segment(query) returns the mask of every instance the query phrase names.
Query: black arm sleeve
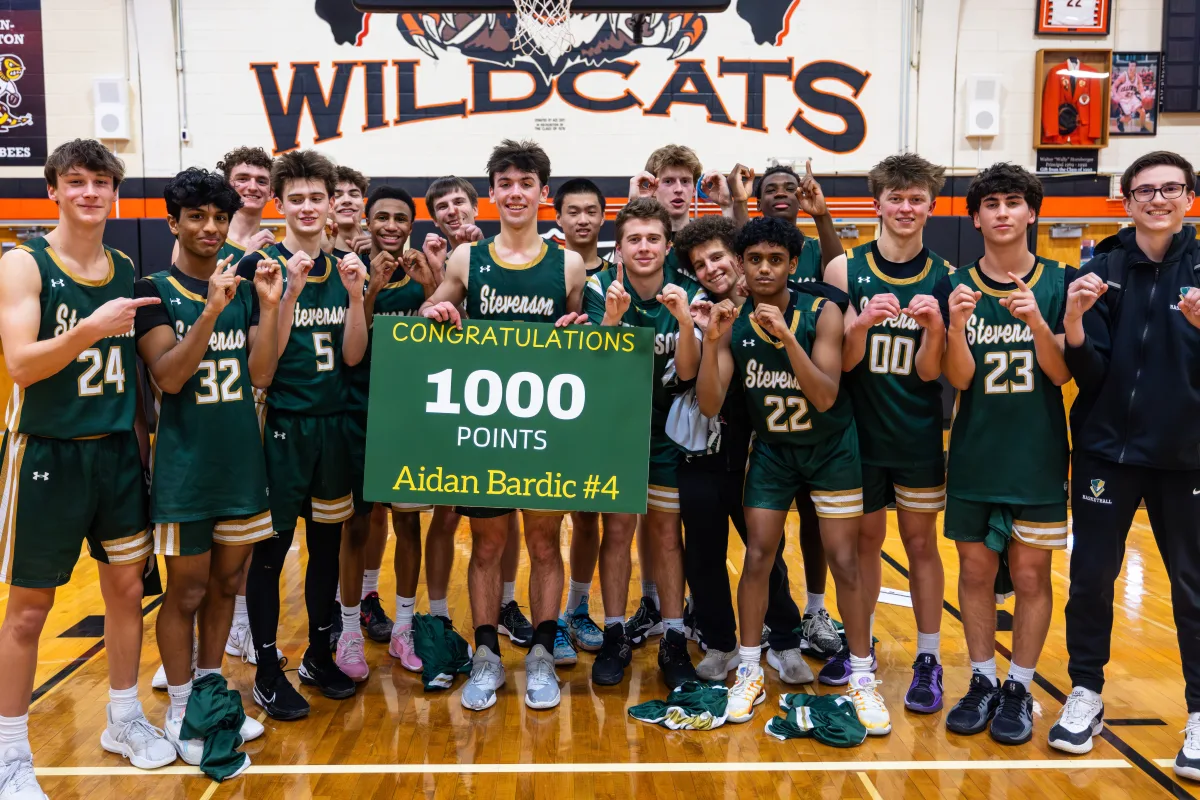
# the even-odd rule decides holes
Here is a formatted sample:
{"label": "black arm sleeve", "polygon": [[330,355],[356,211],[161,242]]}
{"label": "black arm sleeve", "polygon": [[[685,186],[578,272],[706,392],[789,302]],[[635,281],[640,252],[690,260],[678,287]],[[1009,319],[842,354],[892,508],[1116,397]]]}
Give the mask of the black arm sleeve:
{"label": "black arm sleeve", "polygon": [[[157,304],[147,305],[138,308],[135,313],[135,339],[139,340],[152,329],[162,325],[171,326],[170,317],[161,302]],[[149,279],[141,279],[135,282],[134,297],[139,298],[153,297],[161,299],[158,291]]]}
{"label": "black arm sleeve", "polygon": [[949,328],[949,297],[952,292],[951,282],[948,276],[942,278],[934,288],[932,295],[937,301],[940,310],[944,325]]}
{"label": "black arm sleeve", "polygon": [[264,255],[259,251],[253,251],[245,254],[238,264],[236,274],[247,281],[253,281],[257,270],[257,266],[259,261],[264,259]]}
{"label": "black arm sleeve", "polygon": [[[1067,343],[1064,350],[1064,359],[1081,392],[1098,391],[1107,373],[1112,350],[1110,312],[1108,303],[1110,295],[1106,292],[1083,316],[1085,339],[1081,346],[1074,347]],[[1078,275],[1094,272],[1105,278],[1106,271],[1103,257],[1097,257]]]}
{"label": "black arm sleeve", "polygon": [[1078,276],[1080,271],[1076,268],[1071,266],[1065,266],[1064,285],[1064,300],[1058,316],[1052,327],[1053,331],[1057,335],[1065,334],[1065,328],[1064,324],[1066,305],[1065,299],[1066,291]]}

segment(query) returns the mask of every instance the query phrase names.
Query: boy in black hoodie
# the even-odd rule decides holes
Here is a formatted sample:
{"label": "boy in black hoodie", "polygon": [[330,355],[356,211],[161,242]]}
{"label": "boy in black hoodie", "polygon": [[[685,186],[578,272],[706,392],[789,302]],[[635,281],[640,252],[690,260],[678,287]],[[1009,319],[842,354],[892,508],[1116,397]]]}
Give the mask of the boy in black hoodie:
{"label": "boy in black hoodie", "polygon": [[1181,776],[1200,781],[1200,593],[1195,588],[1200,582],[1200,431],[1191,423],[1200,416],[1200,252],[1195,229],[1182,223],[1195,198],[1195,173],[1190,163],[1178,154],[1158,150],[1139,158],[1124,173],[1120,183],[1126,209],[1135,224],[1100,243],[1094,258],[1069,289],[1065,315],[1066,361],[1081,391],[1071,413],[1074,450],[1071,493],[1076,541],[1072,556],[1070,592],[1066,612],[1069,671],[1074,688],[1048,740],[1053,747],[1072,753],[1087,753],[1103,721],[1103,668],[1109,659],[1113,616],[1114,584],[1122,565],[1126,537],[1139,504],[1144,500],[1168,572],[1185,679],[1189,719],[1174,771]]}

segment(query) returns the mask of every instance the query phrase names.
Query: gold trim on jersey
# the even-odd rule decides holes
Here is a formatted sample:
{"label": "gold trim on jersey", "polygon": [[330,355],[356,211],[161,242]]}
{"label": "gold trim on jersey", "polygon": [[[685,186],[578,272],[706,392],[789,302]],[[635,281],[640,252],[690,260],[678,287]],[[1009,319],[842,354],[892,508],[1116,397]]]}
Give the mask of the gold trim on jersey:
{"label": "gold trim on jersey", "polygon": [[[525,264],[517,264],[504,261],[498,255],[495,244],[495,239],[488,244],[488,255],[495,264],[505,269],[514,270],[526,270],[538,265],[545,257],[549,251],[549,244],[543,240],[541,249],[538,255],[531,261]],[[472,247],[476,244],[472,242]]]}
{"label": "gold trim on jersey", "polygon": [[[327,268],[323,275],[315,278],[310,275],[306,279],[306,284],[321,283],[325,282],[329,277],[332,272],[336,270],[336,266],[331,257],[327,253],[322,253],[320,257],[328,261]],[[287,269],[287,260],[281,255],[276,256],[281,265],[282,274],[286,277]],[[260,250],[267,258],[271,257],[263,251]],[[317,265],[314,259],[314,268]]]}
{"label": "gold trim on jersey", "polygon": [[230,238],[225,239],[225,244],[232,246],[243,251],[243,256],[248,252],[249,252],[247,247],[235,241]]}
{"label": "gold trim on jersey", "polygon": [[401,288],[407,285],[412,279],[411,275],[406,273],[402,279],[388,284],[383,287],[384,290],[388,290]]}
{"label": "gold trim on jersey", "polygon": [[0,582],[9,583],[12,577],[10,570],[14,560],[18,495],[23,458],[28,437],[24,434],[14,433],[8,433],[7,446],[3,454],[3,463],[0,467]]}
{"label": "gold trim on jersey", "polygon": [[869,251],[864,254],[864,258],[870,270],[879,278],[885,282],[892,285],[911,285],[919,282],[925,279],[931,271],[933,265],[933,261],[932,257],[928,257],[924,268],[918,275],[908,278],[903,279],[890,277],[880,269],[878,267],[875,261],[873,252]]}
{"label": "gold trim on jersey", "polygon": [[[977,290],[990,296],[1003,298],[1010,295],[1018,289],[1004,290],[997,290],[987,285],[982,279],[976,280],[976,275],[982,275],[978,263],[966,270],[968,279],[974,284]],[[1038,257],[1032,277],[1025,283],[1031,290],[1041,278],[1047,263]]]}
{"label": "gold trim on jersey", "polygon": [[12,392],[8,403],[6,407],[5,420],[5,427],[11,431],[18,431],[23,406],[24,392],[23,388],[14,383],[12,386]]}
{"label": "gold trim on jersey", "polygon": [[[772,336],[762,329],[752,316],[747,317],[755,333],[763,340],[767,342],[777,349],[783,349],[785,346],[784,342],[775,340]],[[790,331],[795,335],[801,315],[797,309],[793,309],[792,317],[789,324]],[[813,311],[817,308],[823,298],[816,298]]]}
{"label": "gold trim on jersey", "polygon": [[166,279],[177,291],[185,297],[191,300],[206,304],[208,298],[190,291],[183,287],[175,277],[168,275]]}
{"label": "gold trim on jersey", "polygon": [[105,254],[109,265],[109,269],[106,277],[100,280],[90,280],[77,275],[66,266],[52,247],[47,246],[45,250],[49,255],[56,266],[76,283],[84,286],[99,287],[108,284],[113,278],[115,274],[115,267],[111,251],[105,249]]}

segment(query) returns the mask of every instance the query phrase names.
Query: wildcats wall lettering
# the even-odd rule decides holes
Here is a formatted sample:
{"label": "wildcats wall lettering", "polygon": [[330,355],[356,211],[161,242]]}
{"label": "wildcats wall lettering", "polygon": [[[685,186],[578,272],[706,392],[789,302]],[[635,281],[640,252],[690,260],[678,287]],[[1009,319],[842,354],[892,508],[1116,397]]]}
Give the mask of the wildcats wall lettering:
{"label": "wildcats wall lettering", "polygon": [[[600,64],[576,63],[551,77],[535,62],[504,64],[470,61],[471,86],[443,87],[436,96],[417,99],[417,76],[422,60],[308,62],[287,64],[251,63],[276,153],[340,138],[353,77],[366,112],[363,133],[398,125],[482,114],[529,112],[556,98],[576,109],[598,112],[621,112],[650,117],[671,117],[677,107],[698,106],[706,109],[709,124],[765,133],[767,109],[784,102],[791,116],[786,130],[833,154],[857,150],[866,138],[867,120],[857,101],[872,73],[837,61],[814,61],[796,69],[793,60],[732,60],[721,57],[714,64],[703,59],[679,59],[665,84],[655,81],[649,85],[638,79],[639,62],[621,59]],[[498,97],[492,79],[503,74],[519,74],[530,81],[530,94],[520,98]],[[804,117],[806,108],[841,118],[841,130],[821,128]],[[585,95],[579,87],[581,77],[599,75],[608,89],[602,96]],[[301,119],[307,112],[314,134],[312,142],[300,142]],[[723,96],[745,94],[744,106],[732,109]]]}

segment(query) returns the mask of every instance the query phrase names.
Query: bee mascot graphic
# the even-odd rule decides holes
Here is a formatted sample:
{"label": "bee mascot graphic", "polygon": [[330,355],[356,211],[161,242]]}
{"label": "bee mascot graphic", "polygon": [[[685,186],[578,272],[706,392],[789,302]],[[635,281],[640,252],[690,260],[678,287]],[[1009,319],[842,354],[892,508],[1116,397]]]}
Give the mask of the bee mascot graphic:
{"label": "bee mascot graphic", "polygon": [[15,109],[21,104],[22,97],[16,83],[25,73],[25,66],[18,56],[12,54],[0,55],[0,132],[33,124],[32,114],[19,115]]}

